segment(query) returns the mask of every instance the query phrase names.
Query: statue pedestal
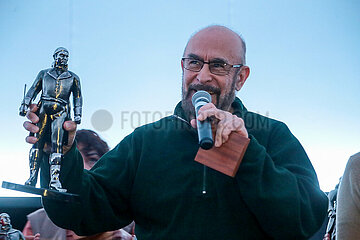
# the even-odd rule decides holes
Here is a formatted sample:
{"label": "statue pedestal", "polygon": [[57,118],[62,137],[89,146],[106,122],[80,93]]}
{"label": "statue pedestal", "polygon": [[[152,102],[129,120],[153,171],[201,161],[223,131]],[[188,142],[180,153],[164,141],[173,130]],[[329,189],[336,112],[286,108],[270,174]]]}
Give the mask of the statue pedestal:
{"label": "statue pedestal", "polygon": [[40,195],[45,198],[62,201],[65,202],[80,202],[80,196],[76,194],[66,193],[60,192],[55,190],[42,188],[38,188],[31,186],[27,185],[23,185],[4,181],[2,183],[2,188],[4,188],[19,191],[33,194]]}
{"label": "statue pedestal", "polygon": [[248,145],[250,141],[250,139],[243,136],[235,132],[232,132],[229,137],[228,141],[218,148],[213,146],[210,150],[206,150],[199,148],[198,152],[195,158],[195,162],[196,161],[229,176],[234,177],[236,174],[239,167]]}

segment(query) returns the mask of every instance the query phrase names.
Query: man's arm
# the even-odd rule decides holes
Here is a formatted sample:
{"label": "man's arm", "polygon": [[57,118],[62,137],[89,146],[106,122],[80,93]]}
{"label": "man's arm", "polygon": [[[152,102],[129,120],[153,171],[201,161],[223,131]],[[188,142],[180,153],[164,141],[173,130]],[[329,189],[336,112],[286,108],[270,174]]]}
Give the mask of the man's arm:
{"label": "man's arm", "polygon": [[[267,234],[275,239],[305,239],[313,234],[320,227],[327,212],[327,196],[320,190],[316,174],[304,150],[299,142],[291,133],[285,124],[273,120],[269,129],[263,129],[254,135],[248,133],[244,120],[228,112],[220,110],[210,103],[202,107],[199,111],[198,119],[202,121],[209,117],[217,119],[215,139],[215,147],[219,147],[228,140],[229,135],[234,131],[251,139],[236,176],[241,194],[248,207]],[[191,125],[195,126],[196,121],[192,120]],[[260,143],[256,137],[262,138]]]}
{"label": "man's arm", "polygon": [[[116,230],[129,224],[133,218],[129,204],[132,182],[131,178],[135,175],[134,167],[129,160],[132,154],[128,154],[130,147],[131,135],[123,140],[118,146],[104,155],[95,165],[91,171],[83,170],[83,161],[80,153],[74,145],[63,157],[60,179],[64,187],[71,193],[79,194],[81,198],[81,203],[67,203],[43,198],[43,204],[46,211],[51,220],[57,225],[63,228],[72,230],[78,235],[90,235],[101,232]],[[44,165],[41,169],[41,185],[45,187],[49,179],[49,167],[46,161],[42,161]]]}
{"label": "man's arm", "polygon": [[320,227],[327,212],[327,199],[324,193],[320,190],[315,172],[304,150],[298,141],[283,123],[278,122],[273,126],[268,138],[266,149],[251,133],[249,136],[251,140],[236,177],[239,185],[239,189],[246,203],[256,217],[260,224],[267,233],[275,239],[305,239],[311,236]]}

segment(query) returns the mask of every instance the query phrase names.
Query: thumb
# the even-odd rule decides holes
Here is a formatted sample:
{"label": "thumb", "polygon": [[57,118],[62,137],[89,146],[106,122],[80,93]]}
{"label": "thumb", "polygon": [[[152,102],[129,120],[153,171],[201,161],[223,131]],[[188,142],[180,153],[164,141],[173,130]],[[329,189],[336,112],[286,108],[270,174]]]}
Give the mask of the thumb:
{"label": "thumb", "polygon": [[72,132],[76,132],[77,124],[73,121],[65,121],[63,126],[65,130],[69,132],[69,133]]}
{"label": "thumb", "polygon": [[71,146],[73,145],[76,133],[77,125],[75,122],[71,121],[65,121],[63,125],[64,128],[67,132],[68,130],[68,143],[67,145],[63,147],[63,149],[64,155],[69,149],[70,151]]}
{"label": "thumb", "polygon": [[197,123],[196,119],[192,119],[190,122],[190,123],[193,128],[197,128]]}
{"label": "thumb", "polygon": [[25,239],[28,240],[39,240],[40,238],[40,233],[38,233],[33,236],[29,235],[31,236],[25,236]]}

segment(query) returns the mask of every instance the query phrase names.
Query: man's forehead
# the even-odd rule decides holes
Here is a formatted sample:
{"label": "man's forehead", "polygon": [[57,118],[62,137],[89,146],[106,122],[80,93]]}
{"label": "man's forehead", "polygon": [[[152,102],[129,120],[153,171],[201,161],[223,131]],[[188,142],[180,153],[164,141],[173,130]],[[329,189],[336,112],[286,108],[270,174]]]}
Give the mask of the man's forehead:
{"label": "man's forehead", "polygon": [[189,41],[183,56],[187,57],[191,54],[199,55],[201,57],[210,59],[213,58],[220,58],[236,60],[240,60],[241,58],[240,54],[242,50],[242,43],[240,37],[235,33],[229,29],[222,27],[210,27],[200,31],[193,36]]}

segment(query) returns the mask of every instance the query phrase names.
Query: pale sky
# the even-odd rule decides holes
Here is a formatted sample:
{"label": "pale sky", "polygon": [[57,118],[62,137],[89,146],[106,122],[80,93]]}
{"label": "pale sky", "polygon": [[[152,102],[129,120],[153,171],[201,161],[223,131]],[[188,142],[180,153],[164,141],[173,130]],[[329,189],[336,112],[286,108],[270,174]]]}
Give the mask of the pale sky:
{"label": "pale sky", "polygon": [[[186,43],[193,32],[212,24],[220,24],[229,27],[243,36],[247,44],[247,63],[252,73],[238,95],[248,109],[284,122],[303,145],[316,170],[322,190],[328,191],[334,188],[344,170],[348,157],[360,151],[360,96],[360,2],[355,0],[249,1],[179,1],[98,1],[72,0],[56,1],[0,0],[0,65],[2,92],[0,98],[2,105],[0,124],[0,181],[9,181],[23,184],[28,176],[28,152],[31,146],[25,143],[26,132],[21,125],[25,119],[18,115],[18,109],[22,100],[24,84],[31,85],[40,70],[51,66],[53,50],[62,45],[70,51],[69,69],[80,76],[84,100],[83,121],[79,128],[96,129],[112,148],[136,127],[153,121],[170,114],[181,97],[181,75],[180,60]],[[25,196],[10,190],[0,189],[0,196]]]}

